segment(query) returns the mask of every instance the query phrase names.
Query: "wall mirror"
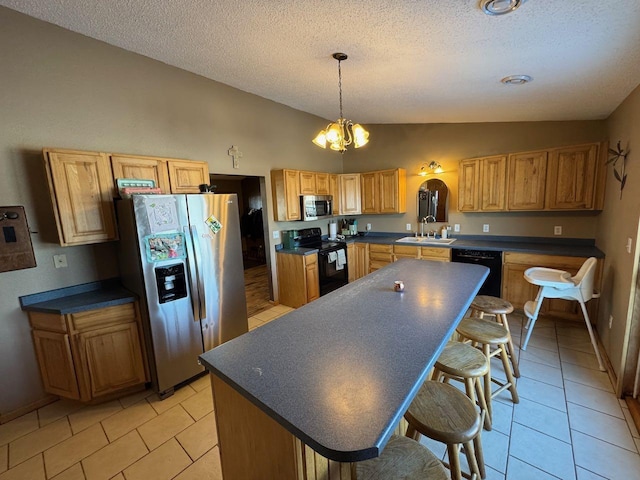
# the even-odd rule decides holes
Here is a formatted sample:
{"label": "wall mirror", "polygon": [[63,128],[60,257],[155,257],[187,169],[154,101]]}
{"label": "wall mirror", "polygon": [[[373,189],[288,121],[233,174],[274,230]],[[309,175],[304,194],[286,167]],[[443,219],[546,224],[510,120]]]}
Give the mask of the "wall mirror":
{"label": "wall mirror", "polygon": [[447,222],[448,198],[448,188],[444,182],[438,179],[431,179],[422,183],[419,189],[418,196],[418,221],[420,222],[426,217],[431,215],[435,217],[435,222]]}

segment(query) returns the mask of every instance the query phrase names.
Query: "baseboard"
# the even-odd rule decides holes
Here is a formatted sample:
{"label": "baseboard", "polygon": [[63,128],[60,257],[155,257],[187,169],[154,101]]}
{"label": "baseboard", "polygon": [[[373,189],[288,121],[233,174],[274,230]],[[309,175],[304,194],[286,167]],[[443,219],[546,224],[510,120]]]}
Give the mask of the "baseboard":
{"label": "baseboard", "polygon": [[640,431],[640,404],[637,399],[626,395],[625,400],[626,402],[632,417],[637,430]]}
{"label": "baseboard", "polygon": [[28,405],[19,408],[8,413],[0,414],[0,424],[3,424],[40,408],[56,401],[60,398],[54,395],[48,395],[48,396],[34,402]]}

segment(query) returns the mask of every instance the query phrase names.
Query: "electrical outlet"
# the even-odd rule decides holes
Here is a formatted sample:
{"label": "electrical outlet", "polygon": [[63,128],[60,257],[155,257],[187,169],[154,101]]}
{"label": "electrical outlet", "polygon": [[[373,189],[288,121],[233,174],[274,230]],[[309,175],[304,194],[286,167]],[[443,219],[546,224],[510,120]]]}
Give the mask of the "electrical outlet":
{"label": "electrical outlet", "polygon": [[610,330],[612,327],[613,320],[613,316],[611,314],[609,317],[609,324],[608,326]]}
{"label": "electrical outlet", "polygon": [[490,227],[489,224],[483,224],[483,231],[484,233],[488,233],[490,231]]}
{"label": "electrical outlet", "polygon": [[454,232],[460,232],[460,224],[454,224]]}
{"label": "electrical outlet", "polygon": [[407,231],[411,231],[412,229],[412,225],[409,223],[406,224],[406,229]]}
{"label": "electrical outlet", "polygon": [[273,231],[273,239],[278,239],[280,238],[279,231]]}
{"label": "electrical outlet", "polygon": [[371,223],[367,223],[366,226],[366,230],[369,231],[372,229],[372,225]]}
{"label": "electrical outlet", "polygon": [[562,235],[562,226],[554,226],[554,235]]}
{"label": "electrical outlet", "polygon": [[68,266],[67,259],[65,254],[58,254],[60,255],[55,255],[53,256],[54,264],[55,268],[67,268]]}

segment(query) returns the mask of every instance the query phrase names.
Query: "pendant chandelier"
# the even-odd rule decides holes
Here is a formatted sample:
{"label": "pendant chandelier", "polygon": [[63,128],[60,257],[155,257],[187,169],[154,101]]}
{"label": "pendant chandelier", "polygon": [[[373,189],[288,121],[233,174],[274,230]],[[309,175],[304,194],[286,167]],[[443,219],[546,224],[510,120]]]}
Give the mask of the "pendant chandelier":
{"label": "pendant chandelier", "polygon": [[359,148],[367,144],[369,140],[369,134],[360,124],[355,124],[350,120],[346,120],[343,116],[342,89],[341,70],[341,62],[349,57],[343,53],[334,53],[333,56],[338,62],[340,116],[337,121],[328,125],[325,129],[320,131],[317,136],[313,139],[313,143],[323,148],[327,148],[327,143],[332,150],[344,153],[349,145],[353,144],[355,148]]}

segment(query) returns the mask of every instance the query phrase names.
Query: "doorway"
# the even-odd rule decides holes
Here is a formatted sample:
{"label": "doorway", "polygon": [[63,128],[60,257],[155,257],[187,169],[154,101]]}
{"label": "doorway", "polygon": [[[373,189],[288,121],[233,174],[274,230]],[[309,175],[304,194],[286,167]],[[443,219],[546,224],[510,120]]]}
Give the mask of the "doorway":
{"label": "doorway", "polygon": [[235,193],[238,197],[238,202],[240,221],[246,299],[249,318],[273,307],[273,294],[271,280],[270,258],[267,253],[269,248],[267,221],[265,210],[266,198],[265,178],[257,176],[210,174],[210,181],[215,193]]}

